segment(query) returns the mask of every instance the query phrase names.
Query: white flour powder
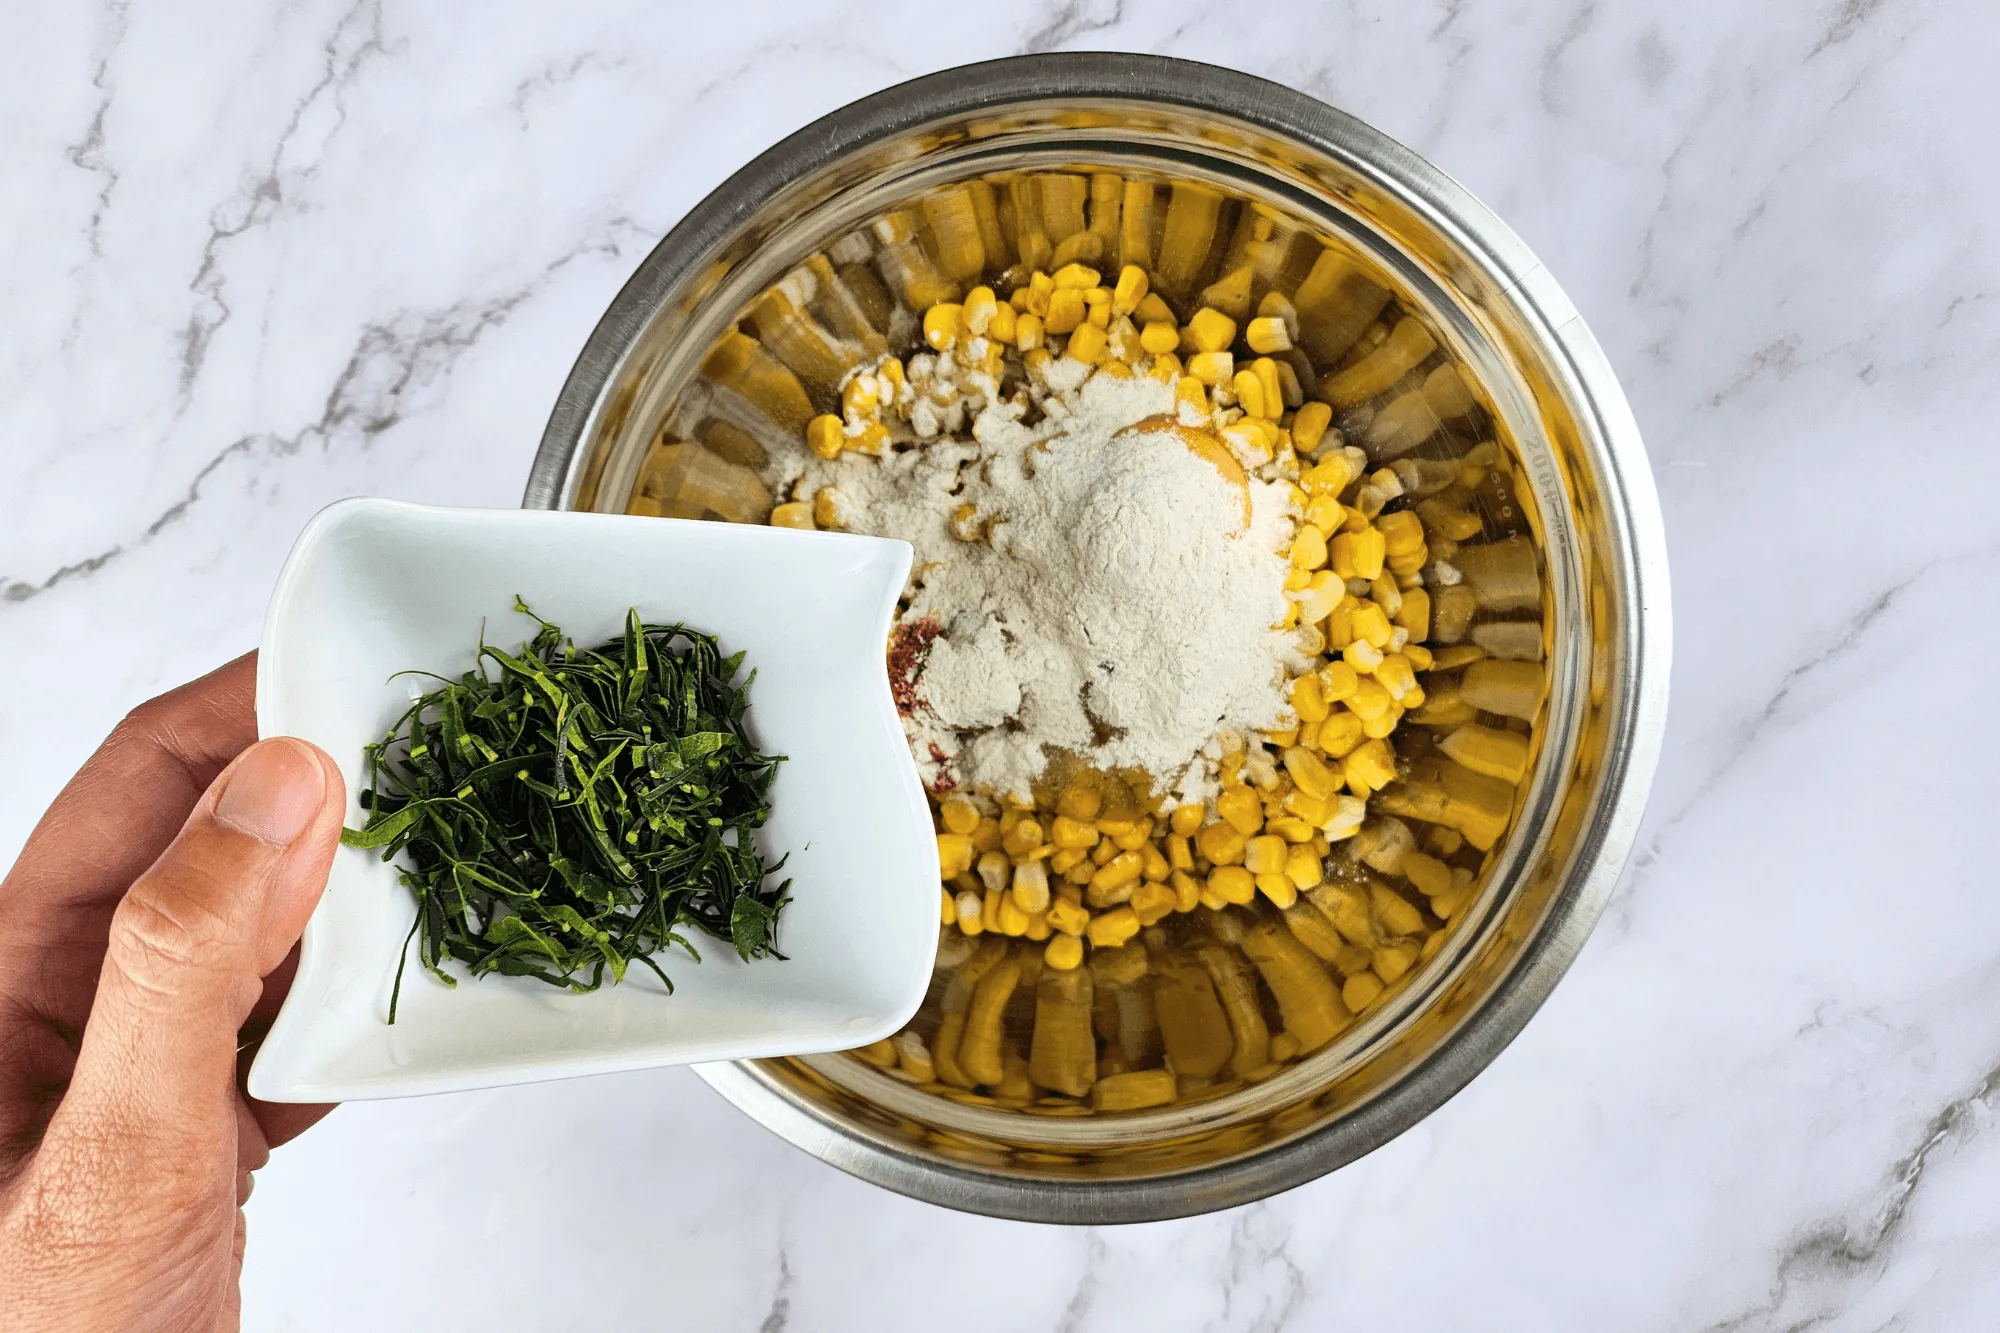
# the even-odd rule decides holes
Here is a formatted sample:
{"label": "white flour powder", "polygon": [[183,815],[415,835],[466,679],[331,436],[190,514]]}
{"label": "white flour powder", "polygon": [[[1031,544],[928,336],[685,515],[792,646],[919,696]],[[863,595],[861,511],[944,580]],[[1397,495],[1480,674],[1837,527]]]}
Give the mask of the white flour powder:
{"label": "white flour powder", "polygon": [[926,783],[1023,794],[1048,763],[1048,746],[1072,751],[1100,768],[1141,767],[1165,788],[1194,798],[1207,786],[1199,751],[1218,730],[1274,727],[1285,710],[1286,666],[1299,667],[1291,633],[1272,629],[1285,612],[1286,547],[1295,523],[1285,485],[1250,478],[1251,520],[1244,525],[1244,491],[1167,432],[1128,432],[1133,422],[1174,411],[1172,388],[1147,378],[1078,377],[1084,366],[1060,361],[1038,403],[1047,415],[1031,427],[1021,425],[1022,401],[988,404],[971,419],[970,439],[937,439],[900,453],[805,461],[802,491],[838,487],[846,526],[855,531],[906,538],[916,547],[909,604],[898,625],[938,630],[917,664],[907,725]]}

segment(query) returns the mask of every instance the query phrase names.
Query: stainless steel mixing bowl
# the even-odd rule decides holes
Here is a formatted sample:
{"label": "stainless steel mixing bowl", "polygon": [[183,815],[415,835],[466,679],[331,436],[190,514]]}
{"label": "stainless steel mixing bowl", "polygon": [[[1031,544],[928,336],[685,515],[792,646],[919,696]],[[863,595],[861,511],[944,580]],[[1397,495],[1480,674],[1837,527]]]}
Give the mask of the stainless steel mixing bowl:
{"label": "stainless steel mixing bowl", "polygon": [[592,333],[552,412],[524,499],[526,506],[623,511],[644,453],[708,349],[757,295],[833,238],[947,183],[1000,172],[1079,166],[1206,184],[1345,243],[1433,327],[1478,381],[1493,428],[1513,452],[1545,563],[1552,638],[1537,760],[1476,911],[1397,999],[1315,1056],[1229,1097],[1130,1117],[1038,1118],[927,1097],[844,1056],[703,1067],[701,1076],[739,1107],[807,1152],[869,1181],[947,1206],[1020,1219],[1082,1223],[1163,1219],[1247,1202],[1306,1181],[1367,1153],[1433,1112],[1499,1053],[1548,995],[1593,926],[1630,852],[1660,747],[1667,693],[1670,623],[1664,540],[1657,498],[1635,422],[1596,341],[1547,271],[1505,226],[1437,168],[1375,130],[1302,94],[1236,72],[1158,57],[1061,53],[971,66],[912,81],[839,110],[767,151],[703,200],[646,258]]}

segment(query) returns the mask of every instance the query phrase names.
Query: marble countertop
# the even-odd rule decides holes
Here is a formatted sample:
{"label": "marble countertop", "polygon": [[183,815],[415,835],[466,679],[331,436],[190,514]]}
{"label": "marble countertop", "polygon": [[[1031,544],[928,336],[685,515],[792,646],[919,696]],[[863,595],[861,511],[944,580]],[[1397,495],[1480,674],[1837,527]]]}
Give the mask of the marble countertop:
{"label": "marble countertop", "polygon": [[43,0],[0,15],[0,180],[0,645],[0,864],[99,736],[132,704],[253,645],[277,562],[312,511],[350,493],[486,506],[515,504],[552,398],[594,320],[652,241],[738,164],[816,115],[913,74],[1009,52],[1114,47],[1216,60],[1301,88],[1362,116],[1431,157],[1507,217],[1565,285],[1617,365],[1647,436],[1670,531],[1679,648],[1669,737],[1640,851],[1603,924],[1537,1020],[1469,1089],[1420,1126],[1350,1169],[1256,1206],[1166,1225],[1063,1231],[955,1215],[862,1185],[785,1146],[680,1070],[345,1109],[275,1159],[250,1206],[246,1328],[1130,1329],[1939,1330],[1990,1327],[2000,1295],[2000,897],[1981,837],[1996,794],[1993,593],[2000,569],[1995,432],[2000,330],[1991,7],[1906,0],[1601,5],[1590,0],[1196,3],[766,5],[421,6],[352,0],[227,5]]}

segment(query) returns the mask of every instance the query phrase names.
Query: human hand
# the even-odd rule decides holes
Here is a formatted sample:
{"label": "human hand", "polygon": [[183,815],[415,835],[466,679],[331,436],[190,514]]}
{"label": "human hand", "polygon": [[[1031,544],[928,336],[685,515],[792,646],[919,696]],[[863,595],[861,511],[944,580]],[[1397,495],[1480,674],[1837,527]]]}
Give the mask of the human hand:
{"label": "human hand", "polygon": [[0,887],[0,1329],[28,1331],[235,1330],[250,1171],[332,1108],[255,1103],[242,1091],[241,1074],[290,983],[295,943],[324,886],[345,809],[344,782],[331,759],[295,738],[255,741],[253,654],[135,709],[59,795]]}

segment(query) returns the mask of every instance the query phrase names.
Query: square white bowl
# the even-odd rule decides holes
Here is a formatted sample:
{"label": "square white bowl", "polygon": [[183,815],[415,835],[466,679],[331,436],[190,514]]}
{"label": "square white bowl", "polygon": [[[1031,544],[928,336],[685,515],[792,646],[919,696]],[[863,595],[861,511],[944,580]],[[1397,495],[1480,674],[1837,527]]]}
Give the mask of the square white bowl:
{"label": "square white bowl", "polygon": [[885,641],[913,557],[904,541],[655,518],[512,510],[460,510],[364,498],[336,503],[306,525],[279,578],[264,629],[256,689],[260,735],[299,735],[332,754],[348,783],[349,827],[360,827],[363,745],[378,740],[431,681],[393,674],[415,668],[453,677],[471,667],[483,622],[487,641],[511,650],[537,628],[513,609],[516,594],[583,647],[617,636],[630,606],[649,622],[683,622],[714,635],[757,670],[745,726],[759,748],[782,755],[759,845],[794,883],[777,931],[784,960],[742,961],[729,944],[690,929],[701,963],[674,949],[656,957],[676,986],[671,996],[645,968],[583,995],[533,980],[494,975],[445,987],[412,961],[404,975],[396,1025],[386,1023],[392,985],[416,904],[379,852],[341,847],[325,895],[306,928],[296,980],[249,1073],[249,1092],[262,1100],[320,1102],[411,1095],[680,1063],[820,1052],[863,1045],[899,1031],[921,1003],[937,940],[938,861],[930,816],[888,686]]}

